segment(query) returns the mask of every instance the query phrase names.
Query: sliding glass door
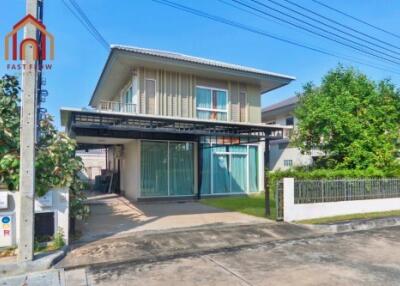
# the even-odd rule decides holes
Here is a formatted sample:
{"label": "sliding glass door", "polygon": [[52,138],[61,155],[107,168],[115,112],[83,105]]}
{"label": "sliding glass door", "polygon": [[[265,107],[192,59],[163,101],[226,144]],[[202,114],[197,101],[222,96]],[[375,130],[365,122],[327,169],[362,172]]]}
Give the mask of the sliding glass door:
{"label": "sliding glass door", "polygon": [[159,142],[143,141],[141,145],[141,195],[147,197],[168,196],[168,142]]}
{"label": "sliding glass door", "polygon": [[202,152],[202,171],[201,194],[237,194],[249,192],[258,192],[258,146],[211,146],[208,144],[204,144]]}
{"label": "sliding glass door", "polygon": [[194,152],[193,143],[185,142],[150,141],[141,141],[141,197],[158,197],[177,196],[194,195]]}

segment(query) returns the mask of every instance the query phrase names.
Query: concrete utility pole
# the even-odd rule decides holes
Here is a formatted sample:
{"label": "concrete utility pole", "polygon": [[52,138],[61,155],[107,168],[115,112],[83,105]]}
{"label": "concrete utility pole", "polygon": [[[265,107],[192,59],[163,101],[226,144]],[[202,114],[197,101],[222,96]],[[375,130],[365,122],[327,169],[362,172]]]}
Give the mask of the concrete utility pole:
{"label": "concrete utility pole", "polygon": [[[35,158],[36,115],[36,80],[37,72],[35,67],[35,61],[33,56],[34,50],[32,45],[27,45],[26,56],[24,61],[25,67],[22,72],[22,98],[21,121],[20,162],[20,177],[19,190],[20,194],[19,211],[19,231],[18,254],[18,262],[22,263],[33,260],[34,234],[34,210],[35,188],[35,170],[34,166]],[[26,13],[31,15],[37,18],[37,0],[26,0]],[[27,25],[24,29],[24,39],[29,38],[36,39],[36,28],[32,25]]]}

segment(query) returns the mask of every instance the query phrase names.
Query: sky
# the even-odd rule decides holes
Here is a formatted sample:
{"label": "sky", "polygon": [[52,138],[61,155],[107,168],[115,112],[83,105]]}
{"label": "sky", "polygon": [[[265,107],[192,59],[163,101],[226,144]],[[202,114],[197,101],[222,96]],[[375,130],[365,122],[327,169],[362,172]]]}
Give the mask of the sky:
{"label": "sky", "polygon": [[[292,96],[301,91],[304,84],[311,81],[319,85],[322,76],[339,63],[354,66],[374,80],[390,79],[400,87],[400,75],[391,71],[385,71],[322,54],[203,18],[174,9],[149,0],[75,0],[81,7],[97,29],[110,44],[119,44],[170,51],[248,66],[296,77],[295,81],[286,86],[263,95],[262,106],[266,106]],[[44,106],[55,117],[56,125],[60,128],[59,111],[60,107],[87,107],[89,101],[108,55],[108,50],[98,43],[66,7],[62,0],[44,0],[44,22],[47,28],[55,37],[55,58],[52,62],[52,70],[45,71],[46,85],[49,95]],[[359,52],[268,18],[257,17],[239,10],[222,2],[234,3],[229,0],[170,0],[175,2],[244,24],[292,41],[327,50],[336,54],[342,54],[350,58],[372,63],[393,70],[397,69],[394,64],[380,62],[369,56],[363,56]],[[339,0],[333,1],[319,0],[327,4],[372,24],[395,33],[399,31],[400,23],[400,1],[390,0]],[[360,31],[400,47],[400,39],[378,31],[345,17],[308,0],[294,1],[298,4]],[[4,37],[25,14],[25,0],[1,0],[2,6],[0,21],[0,36]],[[0,76],[6,73],[19,76],[20,72],[7,69],[7,63],[2,55],[0,65]],[[282,4],[290,5],[283,0],[274,0]],[[0,53],[4,54],[4,45],[0,46]],[[265,0],[258,0],[269,5],[274,6]]]}

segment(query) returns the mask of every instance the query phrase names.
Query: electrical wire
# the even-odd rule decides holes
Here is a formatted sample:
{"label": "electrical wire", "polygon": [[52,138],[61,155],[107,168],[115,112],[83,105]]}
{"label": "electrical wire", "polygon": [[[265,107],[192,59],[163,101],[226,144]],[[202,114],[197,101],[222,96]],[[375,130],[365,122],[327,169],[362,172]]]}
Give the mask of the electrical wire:
{"label": "electrical wire", "polygon": [[331,10],[343,15],[356,21],[363,24],[368,26],[385,33],[392,36],[400,39],[400,35],[384,29],[377,26],[369,23],[366,21],[359,18],[357,18],[349,14],[337,9],[322,2],[317,0],[311,0],[314,2]]}
{"label": "electrical wire", "polygon": [[308,8],[298,4],[290,0],[282,0],[284,1],[299,8],[312,14],[322,18],[330,22],[345,28],[359,34],[364,36],[365,37],[369,38],[381,43],[392,47],[398,49],[400,49],[400,47],[392,44],[388,42],[375,37],[361,31],[353,28],[347,25],[345,25],[337,21],[323,15],[312,10]]}
{"label": "electrical wire", "polygon": [[339,56],[333,52],[328,51],[318,48],[310,46],[287,39],[281,37],[250,26],[246,25],[221,17],[217,16],[183,5],[171,1],[165,0],[152,0],[152,1],[162,5],[171,7],[176,9],[182,11],[217,22],[247,31],[279,41],[316,52],[333,57],[342,59],[367,66],[377,69],[398,74],[400,74],[400,72],[395,70],[391,70],[386,68],[371,64],[361,61],[356,60],[350,57]]}
{"label": "electrical wire", "polygon": [[[69,5],[66,0],[62,0],[63,3],[72,14],[94,38],[97,42],[107,50],[111,49],[110,48],[110,45],[90,21],[85,14],[81,8],[79,12],[74,4],[75,3],[70,2],[73,6]],[[77,5],[76,1],[75,4]]]}
{"label": "electrical wire", "polygon": [[[355,46],[347,43],[340,40],[334,39],[328,36],[312,30],[303,26],[299,25],[288,20],[283,19],[279,17],[259,9],[255,7],[238,0],[232,0],[232,1],[249,8],[289,24],[295,27],[302,29],[320,36],[321,37],[353,49],[358,51],[375,57],[398,65],[400,64],[399,62],[392,59],[400,60],[400,58],[386,54],[381,51],[371,48],[367,46],[341,36],[319,27],[304,21],[296,17],[286,14],[286,13],[267,5],[256,0],[249,0],[271,10],[273,10],[281,14],[298,21],[306,24],[312,27],[323,31],[330,34],[334,34],[337,37],[364,47],[365,47],[380,54],[376,54],[371,52]],[[379,55],[382,54],[389,56],[389,58]]]}

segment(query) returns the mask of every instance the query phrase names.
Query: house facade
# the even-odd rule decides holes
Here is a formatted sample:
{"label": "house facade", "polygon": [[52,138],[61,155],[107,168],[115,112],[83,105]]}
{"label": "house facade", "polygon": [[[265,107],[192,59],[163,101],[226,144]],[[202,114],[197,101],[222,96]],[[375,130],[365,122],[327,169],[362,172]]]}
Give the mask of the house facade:
{"label": "house facade", "polygon": [[320,152],[312,151],[311,154],[302,154],[299,148],[290,145],[290,135],[293,129],[295,129],[297,124],[297,118],[293,115],[299,98],[295,96],[266,107],[262,109],[262,122],[269,124],[275,124],[284,125],[292,128],[285,131],[282,139],[272,140],[269,143],[269,150],[268,163],[269,169],[273,171],[280,170],[286,170],[298,166],[307,166],[313,164],[313,157],[321,155]]}
{"label": "house facade", "polygon": [[76,139],[81,149],[106,148],[106,168],[116,174],[120,191],[129,199],[138,200],[166,198],[245,194],[262,191],[264,187],[264,140],[277,139],[282,138],[285,127],[277,124],[268,125],[261,122],[261,98],[262,94],[290,83],[295,78],[287,76],[246,67],[168,52],[122,46],[113,46],[89,104],[91,109],[62,108],[61,113],[62,123],[68,134]]}

